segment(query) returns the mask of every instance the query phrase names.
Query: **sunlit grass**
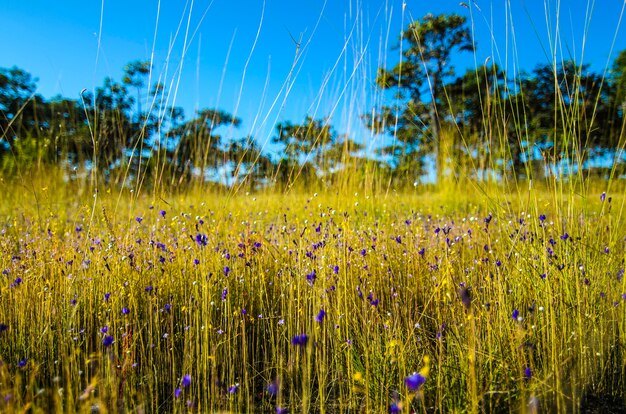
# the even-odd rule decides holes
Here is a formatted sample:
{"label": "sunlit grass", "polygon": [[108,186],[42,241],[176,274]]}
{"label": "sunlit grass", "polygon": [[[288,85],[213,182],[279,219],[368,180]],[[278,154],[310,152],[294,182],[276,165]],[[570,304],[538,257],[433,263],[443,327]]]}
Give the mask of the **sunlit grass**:
{"label": "sunlit grass", "polygon": [[[153,411],[241,411],[288,409],[292,412],[361,410],[384,413],[389,407],[430,411],[524,409],[530,404],[549,411],[576,411],[587,395],[623,400],[626,287],[623,277],[622,197],[595,194],[557,217],[555,200],[544,191],[530,190],[523,199],[508,197],[429,196],[406,193],[381,197],[347,194],[242,195],[231,197],[195,194],[159,200],[100,194],[95,204],[88,196],[66,199],[40,188],[39,207],[16,200],[2,223],[0,242],[2,277],[0,321],[5,327],[0,336],[2,411],[50,412],[127,409]],[[426,383],[415,386],[415,372],[423,374]],[[13,186],[3,188],[10,199]]]}

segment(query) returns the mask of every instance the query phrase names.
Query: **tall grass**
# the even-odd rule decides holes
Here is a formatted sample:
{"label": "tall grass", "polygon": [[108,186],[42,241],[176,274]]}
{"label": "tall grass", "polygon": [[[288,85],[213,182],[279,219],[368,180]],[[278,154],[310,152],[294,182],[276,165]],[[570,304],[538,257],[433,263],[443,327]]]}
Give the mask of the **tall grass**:
{"label": "tall grass", "polygon": [[[0,412],[286,412],[477,412],[482,411],[579,412],[591,407],[610,409],[626,405],[626,282],[624,278],[623,185],[619,180],[593,181],[581,175],[536,177],[529,166],[524,181],[507,173],[490,151],[508,155],[507,123],[514,122],[519,136],[524,138],[524,119],[513,119],[507,107],[484,96],[486,152],[481,160],[446,159],[452,173],[444,184],[420,185],[393,179],[379,163],[360,163],[344,154],[344,171],[315,181],[294,180],[283,188],[217,187],[202,183],[182,189],[163,183],[163,173],[137,177],[137,185],[113,185],[95,180],[75,180],[56,169],[20,168],[17,180],[2,177],[0,214]],[[340,85],[330,101],[368,99],[365,89],[372,79],[364,58],[350,58],[348,52],[365,57],[371,48],[359,15],[337,62],[344,62]],[[563,143],[580,166],[584,149],[578,142],[580,119],[576,113],[564,113]],[[365,112],[359,103],[344,106],[343,123],[358,130],[356,118]],[[467,145],[478,138],[453,127],[441,137]],[[286,98],[302,63],[298,53],[277,103]],[[499,179],[473,179],[487,168]],[[557,146],[544,164],[553,165],[560,157]],[[381,35],[380,43],[387,49],[391,39]],[[291,166],[293,178],[301,175],[298,166]],[[310,108],[321,105],[323,90]],[[270,113],[258,116],[269,123]],[[121,182],[129,177],[121,168]]]}

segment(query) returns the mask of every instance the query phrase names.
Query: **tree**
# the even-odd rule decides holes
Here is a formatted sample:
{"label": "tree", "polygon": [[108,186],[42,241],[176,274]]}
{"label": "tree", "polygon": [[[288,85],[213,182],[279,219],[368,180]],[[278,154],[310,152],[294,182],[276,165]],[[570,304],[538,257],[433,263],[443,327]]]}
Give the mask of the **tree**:
{"label": "tree", "polygon": [[241,124],[241,120],[224,111],[213,109],[203,109],[198,112],[195,118],[174,127],[167,132],[168,148],[168,162],[173,169],[172,174],[179,180],[192,177],[197,172],[203,180],[209,169],[217,169],[219,165],[224,163],[226,159],[225,143],[221,135],[217,134],[218,129],[224,127],[237,127]]}
{"label": "tree", "polygon": [[[454,69],[450,64],[452,53],[459,51],[474,51],[474,46],[464,17],[454,14],[433,15],[429,14],[420,20],[410,23],[401,37],[399,48],[404,42],[401,61],[390,70],[379,68],[377,84],[382,90],[395,88],[400,104],[390,107],[383,107],[381,112],[372,116],[366,116],[366,124],[376,132],[383,132],[393,133],[406,147],[401,150],[402,159],[399,165],[415,156],[420,158],[430,149],[434,154],[438,182],[442,178],[443,170],[442,155],[440,149],[440,138],[441,124],[446,112],[443,90],[445,80],[454,75]],[[433,145],[427,145],[428,136]],[[399,121],[396,126],[395,118]]]}

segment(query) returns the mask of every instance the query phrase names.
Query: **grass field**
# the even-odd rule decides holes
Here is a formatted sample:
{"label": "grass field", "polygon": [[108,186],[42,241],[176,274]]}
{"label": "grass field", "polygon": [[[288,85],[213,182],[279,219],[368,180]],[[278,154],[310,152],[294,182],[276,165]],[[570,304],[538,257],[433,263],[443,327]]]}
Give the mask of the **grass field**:
{"label": "grass field", "polygon": [[160,198],[136,197],[129,193],[81,193],[69,187],[24,187],[3,181],[2,221],[0,232],[0,359],[1,412],[246,412],[474,412],[483,411],[574,412],[593,407],[623,407],[626,387],[626,284],[624,273],[623,197],[591,190],[585,195],[571,191],[527,188],[514,193],[468,187],[463,193],[390,193],[386,196],[338,192],[226,195],[194,193]]}

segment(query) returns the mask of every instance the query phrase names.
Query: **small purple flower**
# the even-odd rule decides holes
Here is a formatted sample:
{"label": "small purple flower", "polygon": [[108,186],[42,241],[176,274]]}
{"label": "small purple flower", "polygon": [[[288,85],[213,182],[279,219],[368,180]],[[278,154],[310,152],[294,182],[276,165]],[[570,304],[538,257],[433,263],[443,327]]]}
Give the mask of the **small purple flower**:
{"label": "small purple flower", "polygon": [[294,336],[291,341],[292,345],[304,347],[308,342],[308,335],[304,333],[302,333],[302,334]]}
{"label": "small purple flower", "polygon": [[397,403],[392,403],[389,408],[389,413],[392,414],[396,414],[401,413],[402,410],[400,405]]}
{"label": "small purple flower", "polygon": [[276,414],[288,414],[289,412],[290,411],[286,408],[278,407],[277,405],[276,410]]}
{"label": "small purple flower", "polygon": [[29,360],[25,358],[23,359],[18,362],[18,366],[21,368],[25,367],[28,361]]}
{"label": "small purple flower", "polygon": [[105,302],[109,300],[111,295],[111,293],[108,293],[108,292],[104,294],[104,300]]}
{"label": "small purple flower", "polygon": [[127,307],[123,307],[122,310],[122,314],[126,315],[130,313],[130,309]]}
{"label": "small purple flower", "polygon": [[191,384],[191,375],[189,374],[185,374],[187,375],[184,375],[181,381],[182,386],[185,387],[185,388],[190,386]]}
{"label": "small purple flower", "polygon": [[200,264],[200,260],[196,258],[196,259],[193,260],[193,264],[197,266],[198,265]]}
{"label": "small purple flower", "polygon": [[247,310],[244,308],[242,308],[241,312],[243,316],[246,316],[247,314]]}
{"label": "small purple flower", "polygon": [[532,376],[532,371],[530,367],[526,367],[524,370],[524,376],[527,380],[531,378]]}
{"label": "small purple flower", "polygon": [[164,210],[162,210],[161,209],[160,214],[164,219],[166,215],[166,211]]}
{"label": "small purple flower", "polygon": [[144,219],[140,216],[137,216],[135,219],[137,223],[141,223],[143,220]]}
{"label": "small purple flower", "polygon": [[239,384],[237,383],[228,388],[228,393],[231,394],[236,394],[238,392],[239,388]]}
{"label": "small purple flower", "polygon": [[320,310],[316,317],[315,316],[315,321],[319,323],[322,323],[324,318],[326,314],[326,312],[322,309],[320,309]]}
{"label": "small purple flower", "polygon": [[315,283],[316,276],[316,272],[314,269],[312,272],[307,274],[306,276],[306,280],[310,283],[309,284],[313,285],[314,281]]}
{"label": "small purple flower", "polygon": [[604,192],[600,195],[600,199],[603,204],[606,198],[606,192]]}
{"label": "small purple flower", "polygon": [[419,255],[423,257],[425,253],[425,248],[421,248],[418,252]]}
{"label": "small purple flower", "polygon": [[182,393],[182,389],[180,388],[176,388],[174,394],[176,399],[178,399]]}
{"label": "small purple flower", "polygon": [[223,288],[223,290],[221,296],[221,300],[224,301],[225,301],[228,294],[228,290],[227,288]]}
{"label": "small purple flower", "polygon": [[0,323],[0,333],[4,332],[8,330],[8,325],[3,323]]}
{"label": "small purple flower", "polygon": [[416,372],[412,374],[405,378],[405,383],[407,387],[410,391],[418,391],[423,384],[425,383],[426,379],[425,377],[420,374]]}
{"label": "small purple flower", "polygon": [[560,236],[560,238],[564,241],[568,240],[570,236],[568,235],[570,234],[566,233]]}
{"label": "small purple flower", "polygon": [[77,304],[77,301],[74,297],[70,302],[71,305],[74,306]]}
{"label": "small purple flower", "polygon": [[109,328],[109,327],[105,325],[106,326],[103,326],[100,330],[100,332],[104,334],[108,332]]}
{"label": "small purple flower", "polygon": [[398,244],[402,244],[402,240],[401,236],[397,236],[396,235],[395,240]]}
{"label": "small purple flower", "polygon": [[364,257],[366,255],[367,251],[364,247],[360,252],[360,255]]}
{"label": "small purple flower", "polygon": [[225,266],[223,270],[225,276],[228,276],[231,271],[232,270],[228,267],[230,266]]}
{"label": "small purple flower", "polygon": [[151,285],[147,286],[144,290],[146,291],[144,292],[151,293],[153,291],[153,287],[154,286]]}
{"label": "small purple flower", "polygon": [[516,309],[514,309],[512,313],[512,318],[517,321],[519,316],[519,311]]}
{"label": "small purple flower", "polygon": [[104,347],[108,347],[112,345],[114,341],[114,337],[110,335],[108,335],[103,338],[102,343]]}
{"label": "small purple flower", "polygon": [[338,274],[339,272],[339,266],[335,265],[333,268],[333,272],[334,274]]}
{"label": "small purple flower", "polygon": [[267,386],[267,391],[269,395],[273,397],[277,395],[279,389],[278,384],[276,381],[274,381]]}
{"label": "small purple flower", "polygon": [[540,216],[539,214],[539,220],[542,224],[546,219],[546,215],[545,214],[541,214]]}
{"label": "small purple flower", "polygon": [[170,312],[172,307],[173,306],[169,303],[168,303],[164,305],[164,308],[165,312]]}

